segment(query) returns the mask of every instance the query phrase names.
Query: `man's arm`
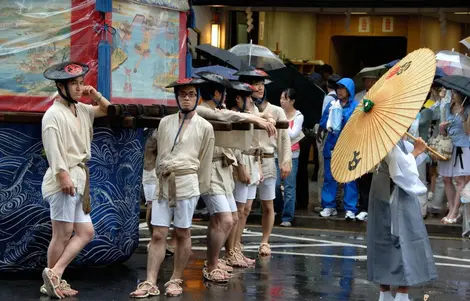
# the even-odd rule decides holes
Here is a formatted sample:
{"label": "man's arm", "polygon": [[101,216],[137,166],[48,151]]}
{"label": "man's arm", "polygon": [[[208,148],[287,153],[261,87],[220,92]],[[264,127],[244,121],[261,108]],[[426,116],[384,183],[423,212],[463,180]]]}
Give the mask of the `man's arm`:
{"label": "man's arm", "polygon": [[[281,176],[284,180],[288,176],[291,171],[292,163],[291,141],[289,136],[288,129],[281,129],[277,138],[277,151],[279,159],[281,171]],[[282,121],[287,120],[284,112],[281,108],[278,112],[278,116],[277,120]]]}
{"label": "man's arm", "polygon": [[212,120],[216,120],[226,122],[234,122],[232,123],[244,122],[256,124],[267,131],[269,136],[273,136],[276,135],[276,129],[273,124],[262,118],[258,116],[252,114],[236,112],[237,111],[225,110],[215,111],[206,107],[198,106],[196,112],[202,117],[206,119]]}
{"label": "man's arm", "polygon": [[59,180],[62,192],[74,196],[75,194],[75,190],[74,185],[70,177],[69,173],[69,169],[63,156],[66,153],[64,144],[60,137],[59,133],[57,128],[51,126],[43,128],[42,138],[45,152],[48,162],[50,168],[51,168],[53,177],[55,177]]}
{"label": "man's arm", "polygon": [[214,133],[213,129],[208,129],[206,132],[203,140],[199,157],[200,164],[198,172],[199,188],[201,195],[208,191],[210,188],[212,167],[212,163],[214,147],[215,140]]}
{"label": "man's arm", "polygon": [[144,154],[144,169],[147,171],[151,171],[156,168],[157,147],[157,129],[155,129],[151,136],[148,137],[145,147]]}

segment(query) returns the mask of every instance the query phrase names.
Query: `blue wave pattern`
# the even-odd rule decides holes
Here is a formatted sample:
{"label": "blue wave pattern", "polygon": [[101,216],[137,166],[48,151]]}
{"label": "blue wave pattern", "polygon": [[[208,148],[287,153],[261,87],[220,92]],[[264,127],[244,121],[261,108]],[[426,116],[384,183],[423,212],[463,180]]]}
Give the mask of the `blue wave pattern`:
{"label": "blue wave pattern", "polygon": [[[47,262],[47,250],[52,232],[48,202],[44,202],[41,193],[42,179],[48,167],[47,159],[42,154],[41,125],[13,124],[0,124],[0,271],[29,270],[36,270],[44,268]],[[117,130],[106,128],[95,128],[92,146],[92,157],[89,163],[91,175],[91,186],[92,210],[91,215],[95,229],[95,237],[76,258],[72,265],[102,265],[125,261],[131,256],[138,244],[139,206],[141,181],[143,166],[143,152],[145,136],[143,129],[131,130]]]}

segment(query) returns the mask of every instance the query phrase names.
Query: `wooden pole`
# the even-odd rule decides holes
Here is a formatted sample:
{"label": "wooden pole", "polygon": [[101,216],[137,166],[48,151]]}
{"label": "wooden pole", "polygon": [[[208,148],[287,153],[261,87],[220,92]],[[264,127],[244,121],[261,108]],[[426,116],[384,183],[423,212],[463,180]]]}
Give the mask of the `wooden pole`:
{"label": "wooden pole", "polygon": [[[426,146],[426,149],[437,157],[444,161],[448,161],[450,159],[446,157],[439,153],[435,150],[432,148],[428,146]],[[417,138],[413,136],[407,132],[406,131],[405,135],[414,141],[418,140],[417,139]]]}

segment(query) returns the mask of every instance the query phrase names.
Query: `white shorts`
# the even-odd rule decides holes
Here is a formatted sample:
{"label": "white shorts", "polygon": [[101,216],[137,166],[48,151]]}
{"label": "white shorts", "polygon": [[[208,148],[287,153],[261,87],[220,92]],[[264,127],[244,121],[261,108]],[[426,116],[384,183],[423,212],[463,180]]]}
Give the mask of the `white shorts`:
{"label": "white shorts", "polygon": [[259,183],[258,187],[259,191],[259,196],[260,200],[265,201],[274,200],[275,198],[275,192],[276,178],[268,178],[264,179],[264,181]]}
{"label": "white shorts", "polygon": [[156,188],[156,184],[143,184],[144,194],[146,202],[146,204],[155,200],[156,200],[156,196],[155,194]]}
{"label": "white shorts", "polygon": [[45,201],[50,204],[50,214],[51,220],[58,221],[68,222],[73,223],[92,223],[91,219],[90,214],[85,214],[83,210],[83,205],[82,196],[78,194],[71,196],[60,191],[52,195],[45,198]]}
{"label": "white shorts", "polygon": [[239,181],[235,181],[234,197],[236,202],[239,203],[245,204],[248,200],[253,200],[257,197],[256,196],[257,185],[255,184],[248,185],[240,182]]}
{"label": "white shorts", "polygon": [[204,195],[202,197],[211,216],[217,213],[232,212],[237,212],[237,207],[233,195]]}
{"label": "white shorts", "polygon": [[[456,147],[454,147],[452,156],[451,160],[447,161],[438,161],[438,171],[439,175],[446,177],[469,176],[470,174],[470,147],[462,147],[462,153],[460,157],[457,157],[456,151]],[[459,160],[462,159],[462,161]]]}
{"label": "white shorts", "polygon": [[152,212],[151,223],[153,226],[170,227],[172,220],[175,227],[183,229],[187,229],[191,227],[193,215],[196,207],[199,196],[198,196],[185,200],[180,200],[176,201],[177,205],[173,208],[169,208],[168,200],[152,201]]}

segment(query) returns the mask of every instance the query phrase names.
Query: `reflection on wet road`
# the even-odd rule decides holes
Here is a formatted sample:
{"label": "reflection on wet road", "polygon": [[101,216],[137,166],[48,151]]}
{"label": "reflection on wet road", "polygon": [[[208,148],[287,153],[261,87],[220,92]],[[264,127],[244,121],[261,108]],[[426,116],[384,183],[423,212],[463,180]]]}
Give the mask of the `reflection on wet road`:
{"label": "reflection on wet road", "polygon": [[[193,239],[193,255],[184,276],[184,295],[176,298],[168,298],[162,295],[147,300],[225,300],[351,300],[378,301],[378,289],[376,285],[367,281],[365,235],[356,233],[324,231],[304,229],[275,229],[271,240],[272,258],[258,261],[255,268],[235,270],[235,276],[226,286],[203,282],[201,271],[205,255],[205,225],[195,225],[192,233]],[[135,287],[138,281],[145,277],[146,263],[146,245],[149,240],[146,226],[141,224],[141,243],[135,254],[124,264],[107,267],[91,268],[67,271],[64,277],[80,291],[79,297],[65,299],[70,300],[102,301],[109,300],[129,300],[128,295]],[[410,292],[410,300],[422,300],[425,294],[429,295],[428,301],[470,300],[470,242],[457,239],[433,238],[431,240],[439,273],[439,279],[423,286],[412,288]],[[49,300],[39,296],[40,272],[33,274],[15,274],[1,275],[0,290],[0,300]],[[253,257],[257,256],[261,228],[250,227],[251,231],[244,233],[245,250]],[[159,278],[159,288],[163,291],[163,284],[170,278],[172,270],[172,259],[168,259],[164,262]]]}

